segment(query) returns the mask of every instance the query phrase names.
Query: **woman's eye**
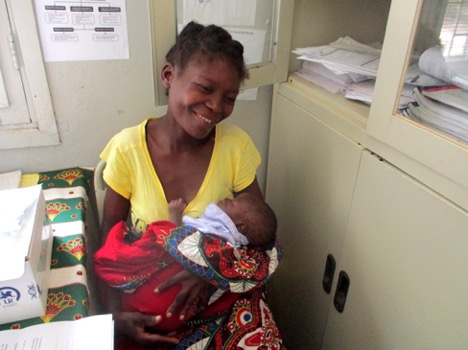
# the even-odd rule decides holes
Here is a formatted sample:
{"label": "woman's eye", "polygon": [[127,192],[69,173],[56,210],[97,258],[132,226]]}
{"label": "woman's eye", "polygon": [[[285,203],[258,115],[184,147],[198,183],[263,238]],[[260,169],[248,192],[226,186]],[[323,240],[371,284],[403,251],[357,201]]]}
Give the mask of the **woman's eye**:
{"label": "woman's eye", "polygon": [[210,93],[212,92],[212,88],[208,87],[210,86],[203,85],[199,85],[200,88],[205,92]]}
{"label": "woman's eye", "polygon": [[228,96],[226,99],[227,102],[230,103],[235,103],[236,101],[237,96],[233,97]]}

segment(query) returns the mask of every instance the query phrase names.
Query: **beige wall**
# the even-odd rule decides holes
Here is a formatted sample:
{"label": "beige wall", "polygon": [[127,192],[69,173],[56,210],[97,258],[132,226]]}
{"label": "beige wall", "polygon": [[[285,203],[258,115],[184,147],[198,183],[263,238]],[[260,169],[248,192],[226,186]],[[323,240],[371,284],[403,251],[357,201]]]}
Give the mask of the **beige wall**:
{"label": "beige wall", "polygon": [[[94,166],[98,161],[98,155],[110,137],[121,129],[138,123],[148,116],[164,113],[165,108],[157,108],[154,103],[152,59],[148,1],[127,1],[128,32],[130,56],[128,60],[66,62],[46,62],[46,70],[62,145],[50,147],[8,150],[0,151],[0,173],[18,169],[29,172],[57,169],[76,166]],[[258,100],[254,101],[242,101],[237,104],[233,116],[228,120],[239,125],[249,132],[266,161],[267,151],[272,87],[260,88]],[[262,164],[259,174],[259,179],[263,187],[266,167]]]}

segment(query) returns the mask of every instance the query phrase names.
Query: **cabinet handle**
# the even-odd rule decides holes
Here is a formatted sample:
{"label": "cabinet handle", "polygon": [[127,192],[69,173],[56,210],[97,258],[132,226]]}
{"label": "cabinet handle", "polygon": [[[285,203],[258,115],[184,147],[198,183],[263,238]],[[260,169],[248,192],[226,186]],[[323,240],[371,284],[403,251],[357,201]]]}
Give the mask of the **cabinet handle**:
{"label": "cabinet handle", "polygon": [[334,303],[335,307],[338,312],[342,313],[344,309],[348,291],[350,285],[350,281],[349,277],[345,271],[340,271],[337,285],[334,299]]}
{"label": "cabinet handle", "polygon": [[330,294],[331,290],[336,266],[336,262],[332,254],[328,254],[326,261],[325,269],[322,281],[322,285],[324,290],[327,294]]}

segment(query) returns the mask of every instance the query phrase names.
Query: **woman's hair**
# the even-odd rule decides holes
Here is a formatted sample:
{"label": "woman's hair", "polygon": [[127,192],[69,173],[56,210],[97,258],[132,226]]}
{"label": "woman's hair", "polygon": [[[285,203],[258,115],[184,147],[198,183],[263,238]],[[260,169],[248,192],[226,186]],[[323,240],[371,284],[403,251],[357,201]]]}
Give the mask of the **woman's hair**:
{"label": "woman's hair", "polygon": [[177,67],[183,72],[189,62],[195,59],[202,58],[210,62],[216,59],[225,59],[236,67],[241,82],[248,77],[248,72],[245,66],[243,54],[244,50],[241,43],[232,39],[231,35],[224,29],[215,25],[204,26],[193,21],[190,21],[178,36],[175,44],[168,52],[166,56],[167,62]]}

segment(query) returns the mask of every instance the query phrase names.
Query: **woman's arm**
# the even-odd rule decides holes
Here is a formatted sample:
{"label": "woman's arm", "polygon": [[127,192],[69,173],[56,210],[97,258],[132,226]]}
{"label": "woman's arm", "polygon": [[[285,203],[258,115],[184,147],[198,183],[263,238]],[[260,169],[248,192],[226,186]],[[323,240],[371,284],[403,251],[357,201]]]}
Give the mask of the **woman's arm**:
{"label": "woman's arm", "polygon": [[244,189],[238,192],[235,192],[234,195],[236,197],[241,194],[244,193],[249,193],[254,195],[262,199],[264,199],[263,195],[260,188],[257,178],[255,177],[254,181],[248,186]]}
{"label": "woman's arm", "polygon": [[129,213],[130,207],[130,201],[123,197],[108,186],[106,192],[104,203],[103,218],[101,225],[101,244],[102,246],[109,232],[114,225],[121,221],[126,221]]}
{"label": "woman's arm", "polygon": [[[155,315],[146,315],[136,312],[122,312],[120,292],[104,283],[103,281],[99,281],[100,287],[101,300],[108,312],[113,314],[116,329],[119,334],[124,334],[134,339],[141,344],[148,344],[158,342],[177,344],[180,341],[175,337],[168,336],[146,332],[146,328],[155,326],[162,320],[161,316]],[[103,220],[101,224],[101,245],[103,245],[112,227],[120,221],[126,221],[130,207],[130,202],[109,187],[107,187],[104,203],[104,207]]]}

